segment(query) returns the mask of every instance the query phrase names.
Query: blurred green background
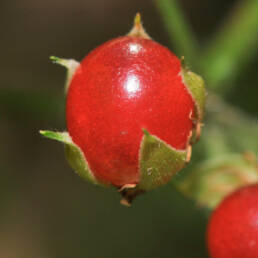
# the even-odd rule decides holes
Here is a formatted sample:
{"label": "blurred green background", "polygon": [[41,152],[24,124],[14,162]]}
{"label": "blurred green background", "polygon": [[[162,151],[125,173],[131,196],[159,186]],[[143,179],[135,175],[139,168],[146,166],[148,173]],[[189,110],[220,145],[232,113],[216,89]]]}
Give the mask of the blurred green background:
{"label": "blurred green background", "polygon": [[[191,201],[183,198],[170,184],[138,198],[130,209],[119,205],[120,196],[114,191],[100,188],[90,185],[74,174],[65,160],[62,145],[45,139],[38,134],[39,129],[65,130],[63,85],[65,78],[65,70],[49,61],[50,55],[80,60],[92,49],[108,39],[125,34],[130,30],[136,12],[141,12],[145,28],[154,39],[173,50],[175,46],[171,44],[160,14],[153,1],[141,0],[122,1],[118,0],[73,0],[47,0],[43,1],[27,0],[0,0],[0,47],[1,51],[0,74],[0,172],[0,258],[125,258],[129,257],[150,258],[198,258],[207,257],[205,243],[205,231],[207,220],[206,212]],[[194,0],[180,0],[179,2],[200,43],[204,44],[209,41],[237,2],[236,0]],[[224,98],[256,117],[258,109],[257,64],[257,51],[247,64],[242,67],[232,81],[228,80],[223,87],[229,88]],[[194,165],[194,158],[188,169]]]}

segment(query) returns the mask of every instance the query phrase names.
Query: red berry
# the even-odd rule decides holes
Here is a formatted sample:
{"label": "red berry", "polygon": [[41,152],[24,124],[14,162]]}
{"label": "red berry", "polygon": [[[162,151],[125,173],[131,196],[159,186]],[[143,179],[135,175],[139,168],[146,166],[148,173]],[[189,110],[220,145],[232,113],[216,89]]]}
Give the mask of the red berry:
{"label": "red berry", "polygon": [[253,185],[247,186],[236,191],[227,197],[222,202],[212,214],[208,228],[208,245],[211,257],[214,258],[258,258],[258,184]]}
{"label": "red berry", "polygon": [[72,59],[63,59],[51,56],[53,61],[62,65],[68,69],[65,91],[67,95],[66,116],[68,132],[55,132],[41,129],[40,133],[46,137],[64,143],[66,158],[73,169],[84,179],[98,185],[114,185],[123,196],[121,203],[129,205],[136,196],[142,193],[153,189],[168,182],[175,173],[181,170],[190,159],[192,144],[197,141],[200,135],[205,103],[205,91],[204,82],[201,77],[195,74],[182,64],[178,58],[166,48],[151,40],[141,24],[140,15],[136,14],[134,26],[128,35],[108,41],[94,50],[79,63]]}
{"label": "red berry", "polygon": [[137,184],[139,180],[139,151],[144,129],[178,150],[185,150],[189,141],[189,136],[193,128],[193,123],[191,119],[195,109],[195,105],[192,97],[182,80],[180,60],[166,48],[150,39],[130,36],[125,36],[108,41],[91,52],[81,63],[74,75],[70,84],[67,97],[66,115],[68,131],[72,139],[82,150],[93,174],[100,182],[109,183],[118,187],[128,184]]}

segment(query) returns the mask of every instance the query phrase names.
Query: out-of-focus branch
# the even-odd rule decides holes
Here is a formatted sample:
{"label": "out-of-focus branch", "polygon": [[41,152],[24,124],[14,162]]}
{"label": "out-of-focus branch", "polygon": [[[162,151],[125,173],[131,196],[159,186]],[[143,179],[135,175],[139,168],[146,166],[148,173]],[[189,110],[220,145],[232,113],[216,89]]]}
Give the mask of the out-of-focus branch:
{"label": "out-of-focus branch", "polygon": [[258,0],[243,0],[233,9],[229,18],[225,21],[225,25],[221,27],[215,36],[211,39],[206,51],[202,57],[202,61],[201,66],[203,73],[207,80],[209,86],[213,89],[222,92],[225,90],[224,86],[226,81],[231,80],[236,76],[238,72],[243,66],[249,60],[257,53],[258,33]]}
{"label": "out-of-focus branch", "polygon": [[185,18],[181,9],[176,0],[154,0],[157,6],[163,20],[166,28],[169,34],[170,39],[173,44],[175,51],[178,56],[185,56],[186,60],[190,62],[192,66],[196,65],[196,60],[197,62],[196,56],[198,56],[198,46],[197,41],[191,27],[187,22]]}

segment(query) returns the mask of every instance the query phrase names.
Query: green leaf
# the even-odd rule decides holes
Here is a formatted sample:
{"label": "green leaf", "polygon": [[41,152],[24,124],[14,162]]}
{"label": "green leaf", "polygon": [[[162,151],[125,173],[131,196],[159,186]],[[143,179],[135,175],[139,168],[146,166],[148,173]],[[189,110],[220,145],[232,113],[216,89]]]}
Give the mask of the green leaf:
{"label": "green leaf", "polygon": [[86,160],[83,153],[79,147],[72,140],[68,132],[62,132],[44,131],[40,131],[40,135],[41,134],[47,138],[54,140],[56,140],[65,144],[65,152],[68,162],[78,175],[90,182],[94,184],[100,184],[99,181],[98,183],[90,170]]}
{"label": "green leaf", "polygon": [[186,160],[186,151],[177,150],[173,148],[155,136],[151,135],[144,129],[144,136],[141,144],[140,155],[140,180],[138,188],[144,190],[150,190],[155,188],[168,182],[174,174],[180,170],[185,166]]}

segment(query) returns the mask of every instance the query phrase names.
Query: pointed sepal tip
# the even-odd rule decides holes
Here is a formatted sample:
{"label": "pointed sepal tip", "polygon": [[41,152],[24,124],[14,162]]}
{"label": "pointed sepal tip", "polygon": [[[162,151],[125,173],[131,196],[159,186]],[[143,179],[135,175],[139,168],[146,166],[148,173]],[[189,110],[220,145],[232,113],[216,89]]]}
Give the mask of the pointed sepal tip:
{"label": "pointed sepal tip", "polygon": [[46,130],[40,130],[39,133],[45,137],[54,140],[56,140],[65,144],[65,154],[68,162],[78,175],[94,184],[96,184],[104,186],[105,185],[97,181],[90,169],[82,151],[81,150],[72,140],[68,132],[57,132]]}
{"label": "pointed sepal tip", "polygon": [[134,22],[134,26],[142,26],[141,20],[141,16],[139,12],[137,12],[136,16],[135,14]]}
{"label": "pointed sepal tip", "polygon": [[67,75],[65,85],[65,93],[67,92],[71,81],[74,74],[76,70],[80,65],[80,63],[73,59],[67,59],[61,58],[54,56],[50,56],[50,60],[52,60],[54,64],[55,63],[65,67],[67,70]]}
{"label": "pointed sepal tip", "polygon": [[148,39],[150,39],[150,37],[146,32],[142,24],[141,17],[140,13],[138,12],[135,16],[134,20],[134,24],[132,29],[131,30],[127,35],[127,36],[143,38]]}

